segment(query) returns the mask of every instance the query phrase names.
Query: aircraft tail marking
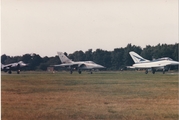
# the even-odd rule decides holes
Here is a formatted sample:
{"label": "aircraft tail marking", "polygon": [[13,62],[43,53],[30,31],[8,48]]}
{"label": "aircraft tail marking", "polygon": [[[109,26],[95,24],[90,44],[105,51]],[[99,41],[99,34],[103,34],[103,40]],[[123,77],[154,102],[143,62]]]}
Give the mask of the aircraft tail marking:
{"label": "aircraft tail marking", "polygon": [[146,62],[150,61],[146,59],[145,59],[136,53],[132,51],[130,52],[129,53],[135,63]]}
{"label": "aircraft tail marking", "polygon": [[57,52],[57,54],[58,54],[60,59],[62,63],[71,63],[74,62],[67,57],[61,52]]}

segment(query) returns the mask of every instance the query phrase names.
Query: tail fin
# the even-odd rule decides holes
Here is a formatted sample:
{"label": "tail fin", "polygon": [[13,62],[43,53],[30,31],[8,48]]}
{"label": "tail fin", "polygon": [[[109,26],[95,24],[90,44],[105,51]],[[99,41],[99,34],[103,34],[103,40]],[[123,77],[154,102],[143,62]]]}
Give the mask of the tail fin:
{"label": "tail fin", "polygon": [[67,57],[61,52],[57,52],[57,54],[58,54],[60,59],[62,63],[71,63],[74,62]]}
{"label": "tail fin", "polygon": [[146,62],[150,60],[144,59],[144,58],[140,56],[136,53],[132,51],[130,52],[129,53],[135,63]]}

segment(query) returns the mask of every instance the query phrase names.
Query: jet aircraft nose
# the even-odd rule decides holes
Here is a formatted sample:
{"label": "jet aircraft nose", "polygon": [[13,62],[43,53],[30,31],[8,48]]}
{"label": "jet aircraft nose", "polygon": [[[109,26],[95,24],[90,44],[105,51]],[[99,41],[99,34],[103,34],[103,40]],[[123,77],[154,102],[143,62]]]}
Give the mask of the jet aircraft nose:
{"label": "jet aircraft nose", "polygon": [[24,63],[25,62],[20,61],[20,63],[19,61],[20,66],[24,67],[29,65]]}
{"label": "jet aircraft nose", "polygon": [[24,66],[29,66],[29,64],[25,64],[24,62]]}
{"label": "jet aircraft nose", "polygon": [[98,68],[107,68],[101,65],[98,65]]}
{"label": "jet aircraft nose", "polygon": [[171,64],[174,65],[179,65],[179,62],[177,61],[172,61]]}

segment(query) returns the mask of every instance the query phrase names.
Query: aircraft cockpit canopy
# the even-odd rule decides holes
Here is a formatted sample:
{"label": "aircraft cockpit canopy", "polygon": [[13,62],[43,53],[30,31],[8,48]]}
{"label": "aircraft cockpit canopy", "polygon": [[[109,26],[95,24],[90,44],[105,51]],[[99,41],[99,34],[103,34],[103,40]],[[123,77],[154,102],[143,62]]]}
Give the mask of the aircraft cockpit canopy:
{"label": "aircraft cockpit canopy", "polygon": [[168,57],[166,57],[157,59],[158,61],[162,60],[166,60],[173,61],[172,59]]}
{"label": "aircraft cockpit canopy", "polygon": [[86,61],[86,63],[95,64],[93,61]]}

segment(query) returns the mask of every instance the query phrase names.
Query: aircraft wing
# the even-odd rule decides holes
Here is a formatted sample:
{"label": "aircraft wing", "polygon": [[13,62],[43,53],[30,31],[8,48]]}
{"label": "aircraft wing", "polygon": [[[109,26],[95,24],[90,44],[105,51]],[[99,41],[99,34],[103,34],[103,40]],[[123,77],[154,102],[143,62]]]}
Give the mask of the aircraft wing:
{"label": "aircraft wing", "polygon": [[127,68],[131,69],[135,69],[135,67],[131,66],[127,66]]}
{"label": "aircraft wing", "polygon": [[3,65],[2,68],[5,69],[3,68],[7,69],[11,69],[9,68],[12,67],[12,64],[8,64],[10,65]]}
{"label": "aircraft wing", "polygon": [[62,67],[71,66],[73,64],[68,63],[70,64],[65,64],[53,65],[55,67]]}
{"label": "aircraft wing", "polygon": [[133,66],[127,68],[132,68],[145,69],[156,68],[161,67],[165,67],[163,66],[158,66],[155,65],[151,66],[135,66],[137,67]]}
{"label": "aircraft wing", "polygon": [[86,69],[98,69],[105,68],[105,67],[98,64],[93,63],[89,63],[88,61],[88,63],[82,62],[74,62],[72,63],[67,63],[56,65],[53,66],[56,67],[66,67],[73,68],[77,69],[75,68]]}
{"label": "aircraft wing", "polygon": [[179,65],[179,62],[175,61],[173,61],[169,62],[171,61],[167,62],[157,64],[153,64],[150,66],[146,66],[148,67],[155,68],[168,66],[173,65]]}
{"label": "aircraft wing", "polygon": [[156,68],[163,67],[171,65],[179,65],[179,62],[170,62],[172,63],[168,63],[154,64],[139,64],[141,65],[137,64],[135,64],[131,67],[144,69],[151,68]]}
{"label": "aircraft wing", "polygon": [[53,65],[55,67],[69,67],[74,68],[79,67],[85,64],[73,63],[67,63],[65,64]]}

